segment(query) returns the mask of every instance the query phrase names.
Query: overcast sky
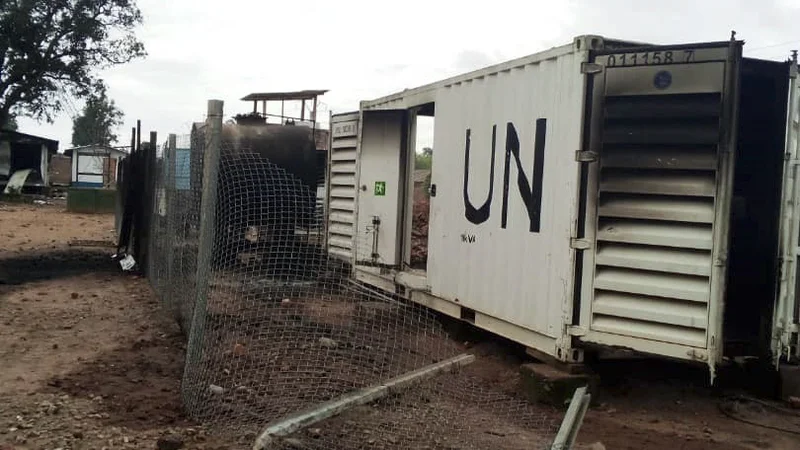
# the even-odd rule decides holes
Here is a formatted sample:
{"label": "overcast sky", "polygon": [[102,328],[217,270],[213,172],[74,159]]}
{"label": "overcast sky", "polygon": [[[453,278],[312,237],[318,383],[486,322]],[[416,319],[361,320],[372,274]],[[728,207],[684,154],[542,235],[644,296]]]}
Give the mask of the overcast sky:
{"label": "overcast sky", "polygon": [[[746,41],[745,56],[783,60],[792,48],[800,48],[800,0],[672,0],[668,1],[576,0],[501,0],[483,1],[407,0],[396,2],[343,0],[284,2],[257,0],[138,0],[146,21],[138,33],[150,54],[146,59],[103,72],[111,96],[125,114],[125,124],[119,130],[121,144],[127,144],[131,127],[141,118],[144,132],[157,130],[162,141],[168,133],[188,133],[192,122],[203,120],[207,99],[224,99],[226,117],[253,108],[238,99],[251,92],[311,89],[330,89],[322,99],[321,114],[327,121],[328,111],[341,112],[357,109],[359,102],[570,42],[578,34],[596,34],[629,40],[657,43],[679,43],[728,39],[732,28]],[[70,144],[72,117],[83,105],[76,99],[52,124],[20,119],[20,130],[60,140],[62,150]]]}

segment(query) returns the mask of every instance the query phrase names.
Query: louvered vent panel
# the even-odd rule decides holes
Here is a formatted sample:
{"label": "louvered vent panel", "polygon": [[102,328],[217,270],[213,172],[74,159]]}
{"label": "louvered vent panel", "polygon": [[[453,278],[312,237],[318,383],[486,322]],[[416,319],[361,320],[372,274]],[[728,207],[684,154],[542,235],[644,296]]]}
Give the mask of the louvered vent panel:
{"label": "louvered vent panel", "polygon": [[[356,182],[357,136],[338,137],[334,136],[331,143],[329,169],[328,217],[327,242],[329,254],[350,261],[353,257],[353,251],[355,231],[355,211],[357,187]],[[334,115],[334,127],[336,119]]]}
{"label": "louvered vent panel", "polygon": [[705,347],[708,319],[717,160],[717,145],[719,137],[720,94],[696,94],[692,95],[658,95],[607,97],[605,103],[598,206],[598,224],[592,316],[592,330],[690,346]]}

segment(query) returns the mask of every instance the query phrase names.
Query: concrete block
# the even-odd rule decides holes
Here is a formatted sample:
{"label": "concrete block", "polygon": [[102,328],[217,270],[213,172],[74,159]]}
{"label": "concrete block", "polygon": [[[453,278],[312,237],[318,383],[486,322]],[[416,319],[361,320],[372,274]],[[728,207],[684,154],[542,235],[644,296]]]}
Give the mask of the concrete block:
{"label": "concrete block", "polygon": [[580,387],[587,386],[590,394],[596,393],[597,377],[586,373],[571,373],[565,372],[546,364],[538,363],[529,363],[520,366],[521,382],[521,387],[524,394],[530,401],[564,407],[571,400],[575,390]]}

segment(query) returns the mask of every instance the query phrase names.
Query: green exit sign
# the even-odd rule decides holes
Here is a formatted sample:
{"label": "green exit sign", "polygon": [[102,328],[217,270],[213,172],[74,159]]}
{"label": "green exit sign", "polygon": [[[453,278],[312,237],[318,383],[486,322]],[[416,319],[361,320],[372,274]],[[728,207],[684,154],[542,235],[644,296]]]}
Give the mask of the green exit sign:
{"label": "green exit sign", "polygon": [[377,196],[385,196],[386,194],[386,182],[384,181],[376,181],[374,187],[374,195]]}

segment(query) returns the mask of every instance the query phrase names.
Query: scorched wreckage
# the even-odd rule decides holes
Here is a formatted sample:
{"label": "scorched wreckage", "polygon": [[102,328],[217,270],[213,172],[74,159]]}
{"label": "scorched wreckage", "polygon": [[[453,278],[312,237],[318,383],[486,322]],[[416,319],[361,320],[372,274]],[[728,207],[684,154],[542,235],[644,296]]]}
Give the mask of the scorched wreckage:
{"label": "scorched wreckage", "polygon": [[[317,128],[316,117],[317,97],[326,91],[298,91],[300,92],[250,94],[242,100],[254,102],[253,113],[236,115],[234,123],[226,123],[222,129],[219,171],[216,236],[223,237],[213,252],[213,263],[218,266],[231,266],[242,262],[243,255],[256,259],[272,273],[298,274],[308,269],[298,266],[304,261],[319,261],[322,255],[308,255],[314,249],[298,236],[298,231],[304,230],[306,239],[312,231],[322,225],[321,216],[316,209],[319,186],[324,178],[327,132]],[[192,146],[202,148],[205,141],[205,124],[196,124],[192,132]],[[283,104],[288,101],[301,102],[301,116],[296,118],[283,114]],[[269,101],[281,103],[282,114],[271,115],[266,112]],[[305,117],[306,102],[313,104],[309,119]],[[280,119],[280,123],[269,123],[270,118]],[[259,101],[262,105],[262,112],[256,111]],[[195,157],[194,164],[201,165],[201,161]],[[201,155],[198,148],[193,154]],[[192,172],[201,173],[199,167]]]}

